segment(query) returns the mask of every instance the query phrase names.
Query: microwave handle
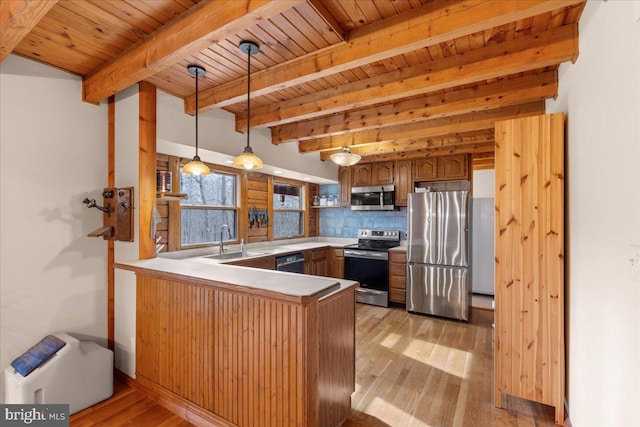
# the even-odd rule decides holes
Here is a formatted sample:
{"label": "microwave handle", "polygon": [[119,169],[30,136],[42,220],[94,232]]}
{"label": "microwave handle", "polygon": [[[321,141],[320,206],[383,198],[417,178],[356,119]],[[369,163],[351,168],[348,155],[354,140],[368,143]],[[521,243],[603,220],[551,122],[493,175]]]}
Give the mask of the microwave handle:
{"label": "microwave handle", "polygon": [[380,207],[381,209],[383,208],[384,200],[383,196],[384,192],[384,188],[382,186],[381,188],[379,198]]}

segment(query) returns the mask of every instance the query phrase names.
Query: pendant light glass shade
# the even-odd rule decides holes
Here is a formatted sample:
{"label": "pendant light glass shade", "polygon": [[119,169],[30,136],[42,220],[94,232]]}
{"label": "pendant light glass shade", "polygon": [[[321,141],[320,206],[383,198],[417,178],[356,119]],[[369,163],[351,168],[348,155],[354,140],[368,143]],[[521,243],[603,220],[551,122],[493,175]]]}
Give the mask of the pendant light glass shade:
{"label": "pendant light glass shade", "polygon": [[187,68],[189,73],[195,76],[195,127],[196,125],[195,134],[195,157],[183,167],[182,172],[186,174],[197,175],[209,175],[211,171],[207,165],[203,163],[198,155],[198,112],[199,108],[198,103],[198,76],[205,76],[205,69],[196,65],[189,65]]}
{"label": "pendant light glass shade", "polygon": [[254,154],[250,146],[247,146],[242,153],[234,158],[233,165],[234,168],[251,170],[254,169],[261,169],[264,165],[262,160],[258,156]]}
{"label": "pendant light glass shade", "polygon": [[200,161],[200,159],[198,156],[194,156],[193,160],[192,160],[182,167],[182,173],[198,176],[199,175],[209,175],[211,171],[207,165]]}
{"label": "pendant light glass shade", "polygon": [[343,147],[341,152],[335,153],[330,156],[331,160],[335,163],[341,166],[349,166],[353,165],[357,163],[361,160],[361,156],[357,154],[351,153],[348,147]]}
{"label": "pendant light glass shade", "polygon": [[247,54],[248,59],[247,64],[247,132],[247,144],[242,153],[234,158],[233,165],[234,168],[250,170],[261,169],[263,166],[263,161],[254,153],[250,146],[250,71],[251,73],[250,64],[251,56],[259,52],[259,48],[256,43],[249,41],[242,41],[239,47],[242,52]]}

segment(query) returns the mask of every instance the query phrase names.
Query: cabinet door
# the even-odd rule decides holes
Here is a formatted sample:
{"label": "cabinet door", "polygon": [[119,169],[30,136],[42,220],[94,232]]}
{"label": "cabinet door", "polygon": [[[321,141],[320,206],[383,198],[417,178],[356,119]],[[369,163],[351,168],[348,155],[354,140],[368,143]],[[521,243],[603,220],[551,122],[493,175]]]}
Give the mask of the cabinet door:
{"label": "cabinet door", "polygon": [[388,162],[382,162],[372,163],[371,181],[371,185],[390,185],[394,183],[394,164],[393,160]]}
{"label": "cabinet door", "polygon": [[408,193],[412,192],[413,188],[412,164],[412,160],[397,160],[395,166],[394,173],[395,195],[395,206],[407,206]]}
{"label": "cabinet door", "polygon": [[329,251],[329,267],[328,276],[341,279],[344,277],[344,260],[343,249],[331,248]]}
{"label": "cabinet door", "polygon": [[352,167],[352,186],[356,187],[363,186],[370,186],[372,177],[371,172],[372,172],[370,163],[368,164],[357,164]]}
{"label": "cabinet door", "polygon": [[468,155],[462,154],[463,155],[447,156],[438,158],[438,179],[468,179]]}
{"label": "cabinet door", "polygon": [[423,159],[416,159],[413,161],[414,181],[425,181],[434,180],[438,178],[437,158],[425,158]]}
{"label": "cabinet door", "polygon": [[349,206],[351,203],[351,167],[339,167],[338,178],[339,191],[340,205],[345,206]]}
{"label": "cabinet door", "polygon": [[316,249],[311,252],[311,274],[321,276],[327,276],[328,270],[328,248],[323,248],[321,249]]}

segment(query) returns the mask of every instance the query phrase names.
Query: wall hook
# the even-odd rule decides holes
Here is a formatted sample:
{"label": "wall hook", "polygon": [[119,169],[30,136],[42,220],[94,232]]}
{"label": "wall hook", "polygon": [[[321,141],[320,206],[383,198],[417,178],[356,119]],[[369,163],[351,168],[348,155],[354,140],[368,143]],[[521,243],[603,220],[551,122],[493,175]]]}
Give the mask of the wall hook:
{"label": "wall hook", "polygon": [[107,216],[110,216],[111,212],[109,206],[105,207],[100,206],[96,203],[95,199],[91,199],[85,198],[82,202],[87,205],[88,208],[95,208],[99,210],[104,212]]}

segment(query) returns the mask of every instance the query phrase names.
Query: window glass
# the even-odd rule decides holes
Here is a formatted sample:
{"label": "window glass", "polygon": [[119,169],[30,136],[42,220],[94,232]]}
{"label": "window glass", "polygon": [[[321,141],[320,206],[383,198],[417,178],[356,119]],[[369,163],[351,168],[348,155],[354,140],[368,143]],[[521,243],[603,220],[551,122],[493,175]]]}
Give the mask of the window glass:
{"label": "window glass", "polygon": [[236,176],[231,174],[215,173],[205,176],[194,176],[180,172],[181,192],[188,195],[188,200],[181,200],[181,246],[212,244],[220,241],[223,224],[229,228],[222,233],[222,241],[232,241],[237,239]]}
{"label": "window glass", "polygon": [[304,234],[303,222],[304,220],[304,194],[302,186],[275,182],[274,184],[273,199],[273,205],[274,215],[273,222],[274,238],[286,238],[300,236]]}

